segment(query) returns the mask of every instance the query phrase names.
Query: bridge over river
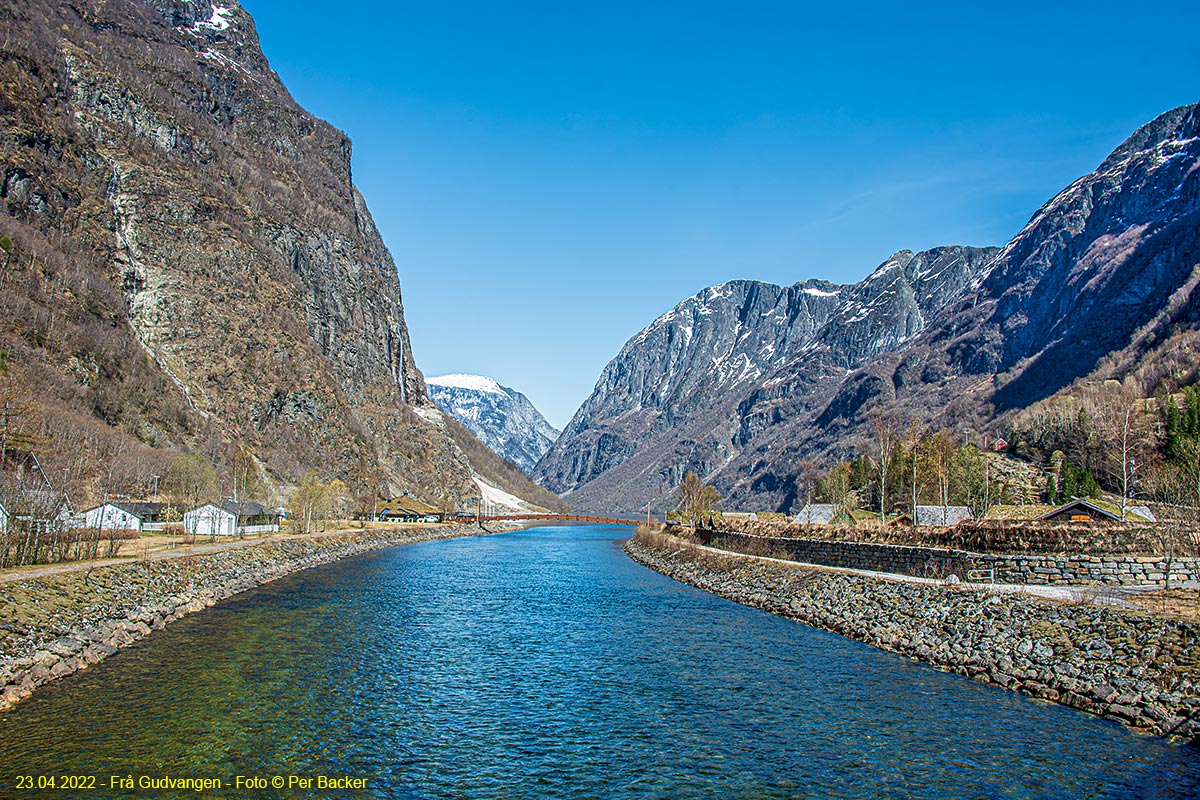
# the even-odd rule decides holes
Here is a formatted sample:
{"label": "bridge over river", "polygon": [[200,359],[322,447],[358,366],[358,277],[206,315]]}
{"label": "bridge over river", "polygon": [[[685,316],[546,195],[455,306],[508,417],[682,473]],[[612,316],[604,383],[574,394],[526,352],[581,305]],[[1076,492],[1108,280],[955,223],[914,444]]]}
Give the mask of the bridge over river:
{"label": "bridge over river", "polygon": [[476,515],[471,518],[477,523],[507,521],[570,521],[612,525],[636,526],[643,523],[639,520],[582,515],[543,513],[531,513],[499,515]]}

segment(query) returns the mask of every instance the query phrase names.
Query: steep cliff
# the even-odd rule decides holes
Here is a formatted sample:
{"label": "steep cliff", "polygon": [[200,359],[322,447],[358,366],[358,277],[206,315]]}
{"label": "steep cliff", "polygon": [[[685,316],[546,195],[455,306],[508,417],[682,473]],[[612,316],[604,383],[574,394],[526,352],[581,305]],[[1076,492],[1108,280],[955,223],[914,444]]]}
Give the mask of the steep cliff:
{"label": "steep cliff", "polygon": [[[1200,279],[1200,111],[1190,106],[1170,111],[1140,129],[1091,174],[1081,178],[1037,211],[1022,231],[1002,249],[948,247],[917,254],[904,251],[888,259],[858,285],[829,288],[832,296],[781,347],[778,341],[794,327],[787,315],[723,312],[710,322],[730,335],[689,351],[678,343],[692,334],[675,319],[724,287],[712,288],[690,299],[634,337],[603,372],[594,391],[534,473],[541,483],[562,492],[578,508],[630,509],[667,494],[685,471],[696,471],[714,482],[731,504],[786,509],[795,497],[795,472],[801,458],[825,459],[862,445],[871,409],[887,410],[896,417],[979,431],[999,424],[1006,415],[1090,375],[1117,376],[1158,358],[1166,340],[1174,352],[1186,349],[1200,323],[1196,288]],[[701,395],[648,393],[643,387],[703,386]],[[730,340],[776,344],[750,353],[730,345]],[[729,357],[744,353],[739,370],[721,370]],[[671,358],[677,350],[690,353],[684,363]],[[785,290],[760,288],[764,296]]]}
{"label": "steep cliff", "polygon": [[406,491],[434,500],[447,491],[464,499],[477,493],[470,464],[429,399],[410,347],[396,269],[351,178],[351,144],[345,135],[295,104],[261,52],[252,19],[238,4],[183,0],[32,2],[0,4],[0,112],[3,116],[0,232],[9,238],[2,345],[24,384],[35,388],[48,421],[44,447],[53,461],[56,444],[94,415],[129,439],[126,447],[109,435],[109,446],[130,450],[153,444],[161,454],[199,448],[220,462],[229,449],[250,451],[267,476],[286,484],[310,470],[344,478],[357,490]]}

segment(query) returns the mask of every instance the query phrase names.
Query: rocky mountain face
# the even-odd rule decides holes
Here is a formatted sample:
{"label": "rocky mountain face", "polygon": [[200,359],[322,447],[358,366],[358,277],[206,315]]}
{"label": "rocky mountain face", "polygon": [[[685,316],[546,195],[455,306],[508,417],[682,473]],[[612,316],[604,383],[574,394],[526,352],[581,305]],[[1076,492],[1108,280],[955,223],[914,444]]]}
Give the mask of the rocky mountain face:
{"label": "rocky mountain face", "polygon": [[238,4],[195,0],[45,1],[0,4],[0,96],[2,173],[0,231],[8,241],[0,339],[6,360],[38,394],[50,440],[70,438],[68,428],[86,428],[97,418],[129,441],[110,445],[125,452],[149,445],[165,453],[198,448],[220,461],[228,449],[248,450],[265,474],[286,485],[311,470],[345,479],[354,490],[407,491],[435,502],[446,491],[465,500],[476,494],[472,464],[431,402],[411,351],[396,269],[351,176],[351,144],[345,135],[296,105],[262,55],[252,19]]}
{"label": "rocky mountain face", "polygon": [[[738,387],[745,389],[760,385],[764,368],[782,352],[797,348],[823,325],[838,302],[842,288],[821,280],[784,288],[754,281],[735,281],[710,288],[684,301],[625,344],[620,354],[604,368],[595,388],[537,468],[535,480],[555,492],[572,492],[616,467],[659,437],[671,442],[693,420],[710,419],[716,424],[731,411],[730,403]],[[729,449],[722,437],[708,437],[697,452],[699,462],[718,463]],[[694,437],[681,437],[676,446],[697,446]]]}
{"label": "rocky mountain face", "polygon": [[524,394],[498,384],[495,380],[482,376],[458,374],[429,378],[426,382],[430,397],[440,408],[462,424],[477,438],[500,456],[528,473],[561,433],[550,425]]}
{"label": "rocky mountain face", "polygon": [[[535,471],[535,480],[552,490],[564,493],[573,505],[599,508],[619,497],[637,498],[641,502],[670,492],[688,470],[711,476],[730,464],[752,439],[781,420],[758,404],[792,394],[820,397],[830,393],[830,378],[844,376],[849,367],[892,349],[924,329],[925,319],[976,276],[995,250],[967,248],[943,248],[925,253],[898,252],[859,285],[840,286],[824,281],[805,281],[786,288],[753,281],[734,281],[707,289],[677,305],[628,342],[603,371],[595,389]],[[791,372],[779,375],[783,364],[795,365]]]}
{"label": "rocky mountain face", "polygon": [[1194,105],[1164,114],[1135,133],[1093,173],[1080,179],[1039,209],[1022,231],[1002,248],[943,247],[923,253],[899,252],[857,284],[842,287],[808,281],[785,289],[751,282],[726,283],[689,298],[631,339],[601,375],[596,388],[535,471],[535,478],[581,509],[631,510],[668,495],[686,470],[704,475],[728,498],[727,507],[789,508],[796,495],[796,470],[802,457],[823,461],[863,447],[873,409],[896,419],[982,431],[1024,406],[1056,393],[1080,377],[1134,368],[1160,343],[1200,327],[1195,288],[1200,282],[1200,115]]}

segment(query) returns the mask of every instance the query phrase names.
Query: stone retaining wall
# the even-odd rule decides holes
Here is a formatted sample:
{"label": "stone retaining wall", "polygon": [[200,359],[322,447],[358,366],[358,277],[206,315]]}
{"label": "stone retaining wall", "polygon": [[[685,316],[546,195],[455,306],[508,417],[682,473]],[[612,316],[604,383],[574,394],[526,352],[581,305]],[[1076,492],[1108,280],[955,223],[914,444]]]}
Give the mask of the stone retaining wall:
{"label": "stone retaining wall", "polygon": [[1161,552],[1165,543],[1174,546],[1176,555],[1200,555],[1185,528],[1177,524],[1159,524],[1108,522],[1061,522],[1042,520],[968,520],[952,526],[870,525],[810,525],[780,522],[750,521],[726,518],[721,521],[721,530],[770,538],[798,538],[829,541],[849,541],[961,550],[979,553],[1003,554],[1008,553],[1051,555],[1063,553],[1090,553],[1117,556],[1146,556]]}
{"label": "stone retaining wall", "polygon": [[1192,580],[1200,580],[1200,561],[1195,558],[1166,559],[1161,557],[1056,555],[1003,555],[979,553],[955,549],[755,535],[735,532],[705,532],[704,540],[719,548],[829,566],[890,572],[920,577],[942,578],[952,573],[965,580],[969,570],[994,570],[996,582],[1041,585],[1053,583],[1163,586]]}
{"label": "stone retaining wall", "polygon": [[1200,561],[1194,558],[1165,559],[1160,557],[1120,557],[1069,555],[1055,556],[969,554],[978,568],[995,568],[997,582],[1036,584],[1068,583],[1075,584],[1096,583],[1110,585],[1139,585],[1164,586],[1169,581],[1173,585],[1186,581],[1200,580]]}
{"label": "stone retaining wall", "polygon": [[267,542],[198,555],[160,560],[145,560],[0,584],[0,710],[7,709],[29,696],[38,686],[89,667],[176,619],[213,605],[230,596],[301,570],[378,548],[421,541],[479,534],[479,528],[468,525],[443,528],[366,530]]}
{"label": "stone retaining wall", "polygon": [[1100,606],[1062,604],[1023,596],[993,594],[986,590],[899,582],[781,564],[736,555],[714,555],[666,535],[640,535],[626,544],[626,552],[637,561],[672,578],[735,601],[753,606],[960,674],[1118,720],[1132,727],[1193,740],[1200,738],[1200,625]]}
{"label": "stone retaining wall", "polygon": [[831,541],[797,538],[765,537],[729,532],[714,532],[709,536],[702,537],[709,545],[722,549],[828,566],[896,573],[920,577],[943,578],[954,572],[962,578],[966,570],[975,569],[970,553],[956,550],[894,545],[864,542]]}

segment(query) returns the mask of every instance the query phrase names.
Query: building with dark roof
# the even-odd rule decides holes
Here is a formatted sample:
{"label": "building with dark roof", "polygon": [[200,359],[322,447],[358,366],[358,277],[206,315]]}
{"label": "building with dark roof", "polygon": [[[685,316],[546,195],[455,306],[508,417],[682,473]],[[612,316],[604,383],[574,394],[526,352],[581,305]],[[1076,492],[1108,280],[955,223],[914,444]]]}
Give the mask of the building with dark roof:
{"label": "building with dark roof", "polygon": [[430,519],[441,521],[442,515],[438,509],[417,499],[407,495],[403,495],[379,504],[375,507],[373,517],[375,521],[398,522],[417,522]]}
{"label": "building with dark roof", "polygon": [[1119,522],[1136,522],[1141,523],[1154,522],[1155,518],[1152,512],[1144,506],[1127,506],[1123,520],[1120,507],[1095,498],[1077,498],[1042,515],[1039,519],[1051,521],[1094,522],[1106,523]]}

